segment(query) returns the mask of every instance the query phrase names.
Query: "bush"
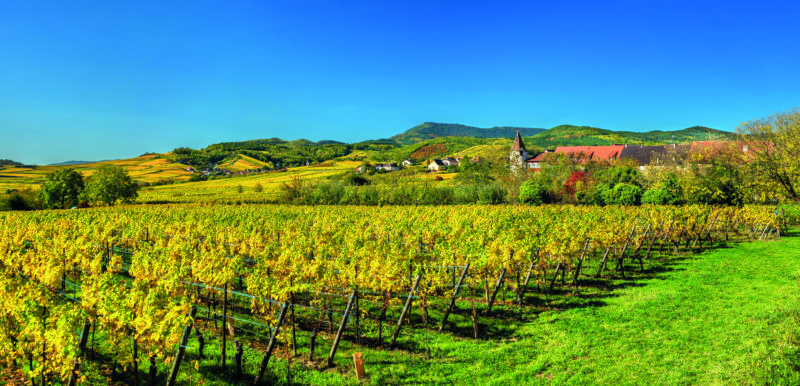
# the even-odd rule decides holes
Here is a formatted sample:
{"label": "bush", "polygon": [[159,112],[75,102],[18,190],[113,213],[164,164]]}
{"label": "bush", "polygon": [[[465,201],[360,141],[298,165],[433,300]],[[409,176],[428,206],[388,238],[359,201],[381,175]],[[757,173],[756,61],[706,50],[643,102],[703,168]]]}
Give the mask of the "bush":
{"label": "bush", "polygon": [[484,184],[479,186],[477,190],[478,194],[478,204],[497,204],[504,203],[506,198],[506,192],[500,185],[496,184]]}
{"label": "bush", "polygon": [[258,183],[254,185],[253,190],[254,192],[259,193],[263,191],[263,186],[259,183]]}
{"label": "bush", "polygon": [[354,173],[349,173],[344,180],[345,184],[351,186],[364,186],[370,184],[370,180],[362,175]]}
{"label": "bush", "polygon": [[538,183],[531,180],[527,180],[529,181],[524,182],[520,188],[519,201],[523,203],[535,205],[540,205],[546,202],[548,197],[548,192],[543,186]]}
{"label": "bush", "polygon": [[670,199],[670,194],[666,190],[660,189],[651,189],[644,192],[641,199],[641,203],[647,205],[665,205],[669,203]]}
{"label": "bush", "polygon": [[22,195],[18,194],[13,194],[4,202],[0,206],[0,210],[21,211],[25,211],[34,209],[25,199]]}
{"label": "bush", "polygon": [[642,189],[637,186],[624,183],[616,184],[613,190],[613,204],[632,206],[633,205],[639,205],[643,193]]}
{"label": "bush", "polygon": [[342,199],[345,195],[344,188],[340,183],[332,182],[328,183],[324,183],[318,184],[315,188],[310,201],[314,204],[323,205],[333,205],[342,203]]}
{"label": "bush", "polygon": [[244,189],[242,185],[237,185],[237,193],[243,193]]}
{"label": "bush", "polygon": [[477,203],[478,199],[478,191],[476,185],[462,185],[455,188],[454,193],[454,199],[456,203],[461,204],[472,204]]}

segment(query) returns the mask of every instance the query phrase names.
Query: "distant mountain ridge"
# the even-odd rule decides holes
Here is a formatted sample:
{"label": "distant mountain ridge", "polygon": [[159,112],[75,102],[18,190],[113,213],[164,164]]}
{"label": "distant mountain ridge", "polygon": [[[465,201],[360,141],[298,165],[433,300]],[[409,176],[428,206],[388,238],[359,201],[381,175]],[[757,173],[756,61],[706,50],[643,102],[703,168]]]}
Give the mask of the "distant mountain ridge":
{"label": "distant mountain ridge", "polygon": [[499,138],[514,137],[519,130],[522,136],[532,136],[546,130],[541,128],[505,127],[480,128],[476,127],[458,124],[447,124],[430,122],[426,122],[389,138],[403,145],[410,145],[432,139],[449,136],[456,137],[491,138]]}
{"label": "distant mountain ridge", "polygon": [[76,165],[87,164],[103,162],[109,161],[111,160],[91,161],[78,161],[72,160],[74,161],[66,161],[58,163],[54,163],[46,165],[47,166],[61,166]]}

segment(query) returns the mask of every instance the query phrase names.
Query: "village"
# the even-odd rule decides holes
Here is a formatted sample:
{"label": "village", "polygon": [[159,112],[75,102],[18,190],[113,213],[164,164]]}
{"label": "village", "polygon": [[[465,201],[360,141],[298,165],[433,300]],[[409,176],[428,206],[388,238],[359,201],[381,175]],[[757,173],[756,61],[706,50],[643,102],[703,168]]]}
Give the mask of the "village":
{"label": "village", "polygon": [[[694,141],[687,143],[676,143],[660,145],[621,144],[590,146],[558,146],[551,150],[546,149],[531,156],[518,130],[509,154],[509,166],[514,171],[525,170],[531,172],[538,172],[552,163],[558,162],[561,156],[565,156],[580,164],[591,162],[605,162],[612,163],[619,160],[627,160],[629,165],[634,165],[643,171],[652,166],[656,167],[680,155],[690,158],[701,163],[708,163],[711,157],[717,154],[733,151],[742,154],[748,154],[747,145],[732,141]],[[378,172],[392,172],[420,164],[420,160],[406,159],[401,162],[390,162],[371,164],[365,163],[353,169],[354,173],[363,173],[373,169]],[[435,172],[452,171],[462,163],[463,157],[453,157],[437,158],[421,161],[422,165],[427,172]],[[468,161],[476,163],[485,161],[483,157],[471,156]]]}

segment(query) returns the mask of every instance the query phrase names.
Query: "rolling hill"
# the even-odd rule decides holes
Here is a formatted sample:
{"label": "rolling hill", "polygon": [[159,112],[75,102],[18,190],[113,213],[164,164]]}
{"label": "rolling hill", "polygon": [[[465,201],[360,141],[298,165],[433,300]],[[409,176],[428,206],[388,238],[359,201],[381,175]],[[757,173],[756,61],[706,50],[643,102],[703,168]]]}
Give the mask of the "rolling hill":
{"label": "rolling hill", "polygon": [[675,131],[655,131],[643,132],[615,131],[586,126],[560,125],[541,132],[525,140],[526,145],[533,145],[546,148],[556,146],[582,146],[624,144],[633,144],[650,145],[674,143],[681,143],[695,141],[722,140],[732,140],[732,133],[701,126],[697,126]]}
{"label": "rolling hill", "polygon": [[535,128],[503,127],[495,127],[486,129],[457,124],[447,124],[426,122],[390,138],[402,145],[410,145],[432,139],[443,137],[461,137],[484,138],[512,138],[516,135],[516,131],[520,131],[521,135],[526,136],[531,136],[543,131],[545,129]]}

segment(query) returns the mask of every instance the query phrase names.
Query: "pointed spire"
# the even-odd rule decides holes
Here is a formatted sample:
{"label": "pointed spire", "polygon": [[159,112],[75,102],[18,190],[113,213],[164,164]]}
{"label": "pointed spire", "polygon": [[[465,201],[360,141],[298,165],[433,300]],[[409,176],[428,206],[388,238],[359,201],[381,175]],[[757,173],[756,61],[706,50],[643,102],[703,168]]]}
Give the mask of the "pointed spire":
{"label": "pointed spire", "polygon": [[527,151],[522,140],[521,136],[519,131],[517,131],[515,139],[511,150],[514,151],[518,151],[522,150],[523,151]]}

